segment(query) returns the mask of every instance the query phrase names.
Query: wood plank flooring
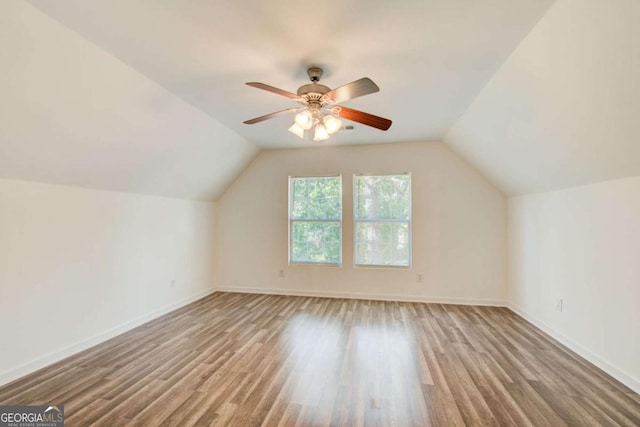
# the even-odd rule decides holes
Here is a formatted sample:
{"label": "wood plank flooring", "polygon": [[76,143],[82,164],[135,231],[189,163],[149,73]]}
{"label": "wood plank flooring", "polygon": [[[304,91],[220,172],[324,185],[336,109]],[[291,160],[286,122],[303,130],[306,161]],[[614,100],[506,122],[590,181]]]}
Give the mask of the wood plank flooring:
{"label": "wood plank flooring", "polygon": [[65,404],[66,426],[189,426],[193,425],[262,426],[640,426],[640,397],[505,308],[224,293],[216,293],[95,347],[0,388],[0,404]]}

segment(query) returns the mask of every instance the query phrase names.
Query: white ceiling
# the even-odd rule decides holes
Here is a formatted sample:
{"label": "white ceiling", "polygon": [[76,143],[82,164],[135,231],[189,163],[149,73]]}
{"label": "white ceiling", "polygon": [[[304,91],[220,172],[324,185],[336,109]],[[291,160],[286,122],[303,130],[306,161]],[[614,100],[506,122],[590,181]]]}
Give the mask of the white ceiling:
{"label": "white ceiling", "polygon": [[32,0],[0,3],[0,177],[203,200],[215,200],[260,148],[307,147],[314,142],[302,141],[285,131],[292,117],[282,117],[252,126],[241,124],[246,119],[288,107],[291,101],[244,85],[245,81],[259,81],[292,91],[306,82],[305,68],[311,64],[326,67],[323,82],[332,88],[367,75],[380,85],[382,91],[344,104],[395,120],[387,133],[356,124],[356,130],[341,132],[322,145],[437,140],[441,138],[509,195],[529,194],[640,174],[640,48],[640,3],[636,0],[487,0],[345,1],[330,0],[312,9],[308,3],[287,0],[276,2],[245,1],[232,3],[201,0],[93,0]]}
{"label": "white ceiling", "polygon": [[640,175],[640,2],[632,0],[558,0],[498,71],[444,139],[448,143],[509,195],[516,195],[554,190],[614,179]]}
{"label": "white ceiling", "polygon": [[324,84],[335,87],[365,76],[374,80],[382,89],[379,93],[347,102],[347,106],[392,119],[394,123],[390,131],[384,132],[358,125],[355,130],[341,132],[323,145],[430,140],[440,140],[513,49],[543,15],[553,0],[405,0],[401,1],[331,0],[315,3],[290,0],[281,1],[163,0],[28,0],[35,6],[243,137],[265,148],[307,146],[312,143],[298,139],[285,131],[292,118],[285,116],[255,125],[243,125],[244,120],[291,106],[291,100],[243,85],[248,81],[259,81],[291,91],[308,81],[305,72],[307,65],[322,65],[325,69]]}
{"label": "white ceiling", "polygon": [[131,192],[189,199],[214,200],[257,153],[258,148],[214,119],[205,114],[28,4],[17,1],[1,1],[0,10],[0,178],[20,179],[106,190]]}

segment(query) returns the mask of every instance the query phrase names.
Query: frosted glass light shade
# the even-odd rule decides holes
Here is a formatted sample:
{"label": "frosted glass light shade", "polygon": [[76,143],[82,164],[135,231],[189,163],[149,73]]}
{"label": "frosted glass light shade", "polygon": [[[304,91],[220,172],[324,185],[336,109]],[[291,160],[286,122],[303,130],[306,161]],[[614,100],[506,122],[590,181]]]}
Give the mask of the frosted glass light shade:
{"label": "frosted glass light shade", "polygon": [[297,123],[295,123],[287,130],[300,138],[303,138],[304,136],[304,129],[300,127]]}
{"label": "frosted glass light shade", "polygon": [[315,128],[314,141],[320,141],[325,140],[329,138],[329,135],[324,125],[322,124],[317,124]]}
{"label": "frosted glass light shade", "polygon": [[330,115],[326,115],[323,119],[323,122],[327,132],[330,135],[338,131],[342,126],[342,122],[338,119]]}
{"label": "frosted glass light shade", "polygon": [[298,126],[304,130],[307,130],[311,128],[313,124],[313,116],[310,110],[305,110],[300,113],[298,113],[295,117],[295,122]]}

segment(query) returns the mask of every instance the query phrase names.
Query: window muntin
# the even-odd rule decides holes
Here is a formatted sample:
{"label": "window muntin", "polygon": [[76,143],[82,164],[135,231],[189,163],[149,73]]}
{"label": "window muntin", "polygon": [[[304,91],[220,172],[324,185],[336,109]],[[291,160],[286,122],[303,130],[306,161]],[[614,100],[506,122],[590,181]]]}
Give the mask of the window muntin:
{"label": "window muntin", "polygon": [[294,264],[318,264],[341,265],[342,261],[342,180],[340,175],[321,177],[289,177],[289,263]]}
{"label": "window muntin", "polygon": [[359,266],[410,267],[411,257],[411,177],[409,173],[390,175],[354,175],[354,265]]}

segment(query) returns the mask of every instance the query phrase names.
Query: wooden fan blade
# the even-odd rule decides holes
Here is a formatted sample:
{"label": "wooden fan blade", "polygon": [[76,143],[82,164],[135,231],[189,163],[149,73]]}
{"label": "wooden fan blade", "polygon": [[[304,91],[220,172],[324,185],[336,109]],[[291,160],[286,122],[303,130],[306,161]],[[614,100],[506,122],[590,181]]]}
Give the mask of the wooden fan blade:
{"label": "wooden fan blade", "polygon": [[339,103],[351,99],[377,92],[381,89],[370,79],[365,77],[332,90],[325,95],[329,97],[336,103]]}
{"label": "wooden fan blade", "polygon": [[254,124],[277,116],[291,112],[297,111],[302,109],[302,107],[298,107],[300,108],[291,108],[275,112],[265,115],[248,120],[243,122],[245,124]]}
{"label": "wooden fan blade", "polygon": [[300,99],[299,95],[277,88],[272,86],[257,82],[247,82],[246,85],[261,89],[284,96],[288,98],[296,100]]}
{"label": "wooden fan blade", "polygon": [[346,107],[341,106],[336,108],[336,111],[339,107],[339,111],[337,113],[339,117],[352,121],[356,122],[379,129],[385,131],[389,129],[392,123],[391,120],[353,109]]}

